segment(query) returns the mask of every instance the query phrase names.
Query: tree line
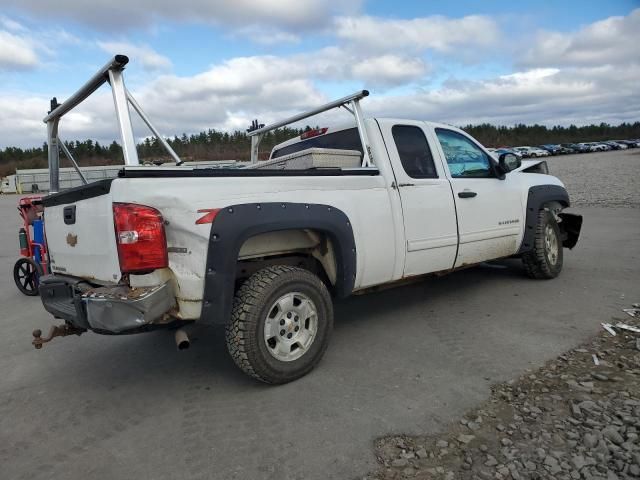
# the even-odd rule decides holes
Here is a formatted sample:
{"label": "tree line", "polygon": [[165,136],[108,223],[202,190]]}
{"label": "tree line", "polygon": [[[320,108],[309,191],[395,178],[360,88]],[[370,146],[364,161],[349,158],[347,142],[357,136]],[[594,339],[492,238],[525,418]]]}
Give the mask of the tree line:
{"label": "tree line", "polygon": [[624,122],[618,125],[612,125],[604,123],[581,126],[571,125],[567,127],[563,126],[554,126],[550,128],[536,124],[532,125],[518,124],[512,127],[496,126],[490,124],[470,125],[461,128],[477,139],[484,145],[488,147],[517,146],[533,146],[545,144],[573,143],[612,140],[635,139],[640,137],[640,122],[628,123]]}
{"label": "tree line", "polygon": [[[518,124],[514,126],[496,126],[491,124],[467,125],[463,129],[488,147],[566,143],[619,139],[640,138],[640,122],[625,123],[617,125],[602,123],[598,125],[576,126],[555,126],[550,128],[543,125],[532,125]],[[250,141],[245,132],[237,131],[231,133],[211,129],[196,134],[175,136],[166,140],[184,161],[248,160],[250,156]],[[82,141],[71,141],[65,142],[80,166],[119,164],[123,163],[122,148],[115,140],[107,145],[89,139]],[[42,146],[30,148],[8,147],[0,150],[0,177],[14,173],[16,169],[47,168],[47,146],[45,142]],[[282,128],[267,133],[261,143],[259,156],[266,159],[272,147],[283,141],[299,135],[312,127],[308,126],[304,129]],[[140,160],[144,162],[172,161],[158,140],[154,138],[147,138],[136,146]],[[71,166],[61,153],[61,166]]]}

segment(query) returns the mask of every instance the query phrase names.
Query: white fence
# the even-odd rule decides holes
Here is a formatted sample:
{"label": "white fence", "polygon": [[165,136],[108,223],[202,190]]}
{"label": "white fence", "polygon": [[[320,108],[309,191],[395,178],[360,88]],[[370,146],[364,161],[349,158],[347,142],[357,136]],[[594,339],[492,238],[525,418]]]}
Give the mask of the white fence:
{"label": "white fence", "polygon": [[[49,191],[49,173],[48,169],[31,169],[27,170],[16,170],[15,179],[15,188],[18,193],[23,193],[42,192]],[[119,171],[123,167],[119,165],[111,166],[82,167],[81,171],[89,183],[104,179],[117,177]],[[75,169],[71,168],[60,168],[60,189],[63,190],[82,185],[83,183]]]}
{"label": "white fence", "polygon": [[[0,187],[0,193],[22,193],[49,192],[49,169],[24,169],[16,170],[16,174],[3,178]],[[120,165],[111,165],[108,166],[81,167],[81,171],[89,183],[104,179],[117,177],[118,173],[124,166]],[[74,187],[82,185],[82,181],[74,168],[60,168],[59,180],[61,191]],[[185,162],[183,167],[200,168],[235,168],[246,163],[229,160],[216,161]],[[173,166],[173,163],[168,163],[164,166]]]}

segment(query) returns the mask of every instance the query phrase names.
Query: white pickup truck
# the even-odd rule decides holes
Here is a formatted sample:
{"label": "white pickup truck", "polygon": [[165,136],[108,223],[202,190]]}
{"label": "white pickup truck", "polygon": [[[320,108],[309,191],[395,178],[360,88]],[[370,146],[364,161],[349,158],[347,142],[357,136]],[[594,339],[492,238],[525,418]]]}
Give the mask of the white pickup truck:
{"label": "white pickup truck", "polygon": [[[273,148],[268,162],[255,162],[247,168],[215,169],[183,167],[125,167],[119,176],[44,197],[46,231],[52,274],[41,278],[39,288],[44,308],[65,323],[59,335],[88,331],[107,334],[127,334],[162,328],[180,328],[178,338],[187,344],[183,327],[193,323],[226,324],[227,347],[236,364],[249,375],[271,384],[286,383],[307,373],[319,362],[329,342],[333,321],[332,297],[344,297],[426,274],[449,272],[490,260],[519,256],[532,279],[556,278],[563,266],[563,246],[571,248],[577,243],[582,217],[561,211],[569,205],[569,197],[561,181],[547,174],[545,162],[521,163],[514,155],[504,154],[497,162],[483,146],[463,131],[449,125],[404,119],[363,118],[357,101],[367,94],[363,91],[343,104],[355,115],[356,127],[315,129]],[[249,132],[254,138],[283,123]]]}

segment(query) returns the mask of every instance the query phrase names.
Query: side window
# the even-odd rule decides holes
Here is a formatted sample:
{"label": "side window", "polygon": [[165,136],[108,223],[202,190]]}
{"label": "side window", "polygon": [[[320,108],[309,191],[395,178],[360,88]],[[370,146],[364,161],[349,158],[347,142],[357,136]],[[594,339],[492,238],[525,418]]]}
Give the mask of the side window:
{"label": "side window", "polygon": [[396,125],[392,127],[392,133],[399,155],[403,168],[408,175],[413,178],[436,178],[438,177],[428,143],[423,131],[418,126]]}
{"label": "side window", "polygon": [[437,128],[436,133],[445,155],[448,166],[452,177],[457,178],[463,178],[467,177],[478,178],[483,178],[494,177],[489,159],[487,154],[475,144],[466,137],[456,132],[450,130]]}

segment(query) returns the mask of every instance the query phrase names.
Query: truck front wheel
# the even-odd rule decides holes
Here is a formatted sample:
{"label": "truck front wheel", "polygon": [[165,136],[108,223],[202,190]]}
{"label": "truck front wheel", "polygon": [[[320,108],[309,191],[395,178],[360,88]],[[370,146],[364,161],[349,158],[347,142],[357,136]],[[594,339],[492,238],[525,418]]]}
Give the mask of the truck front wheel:
{"label": "truck front wheel", "polygon": [[563,262],[563,248],[560,229],[552,213],[544,209],[539,211],[537,221],[533,249],[523,254],[522,259],[526,272],[531,278],[538,279],[549,279],[557,277],[562,270]]}
{"label": "truck front wheel", "polygon": [[325,285],[317,276],[304,269],[282,265],[278,265],[262,269],[250,277],[238,290],[234,299],[231,318],[226,330],[226,341],[228,350],[234,361],[244,372],[257,379],[269,384],[280,384],[292,381],[303,376],[313,369],[320,360],[326,350],[333,327],[333,310],[331,298]]}

